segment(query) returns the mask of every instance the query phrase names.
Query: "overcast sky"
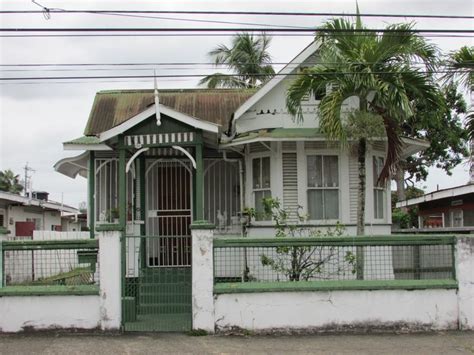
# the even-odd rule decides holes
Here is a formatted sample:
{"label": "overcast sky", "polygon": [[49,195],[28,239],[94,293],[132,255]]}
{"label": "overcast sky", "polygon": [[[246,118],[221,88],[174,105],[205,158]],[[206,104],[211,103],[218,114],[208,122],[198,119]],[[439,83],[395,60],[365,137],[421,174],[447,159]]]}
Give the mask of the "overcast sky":
{"label": "overcast sky", "polygon": [[[98,90],[144,88],[153,88],[153,80],[123,81],[105,79],[96,81],[85,80],[59,83],[0,84],[0,170],[9,168],[21,175],[26,161],[35,171],[33,175],[33,189],[50,191],[50,198],[60,201],[77,207],[78,203],[86,200],[86,180],[79,177],[73,180],[54,171],[53,166],[59,159],[80,153],[63,151],[61,143],[82,135],[95,94]],[[206,53],[220,43],[230,43],[228,37],[73,37],[69,38],[0,38],[0,64],[39,63],[125,63],[162,62],[209,62]],[[41,4],[49,8],[73,9],[150,10],[214,10],[338,12],[351,13],[355,11],[355,1],[282,1],[276,0],[220,1],[60,1],[40,0]],[[101,15],[53,14],[48,21],[40,14],[22,15],[0,15],[0,27],[140,27],[225,26],[217,24],[187,22],[165,19],[148,19]],[[361,13],[473,15],[473,1],[466,0],[435,1],[431,0],[358,0]],[[320,17],[288,19],[274,17],[224,16],[218,17],[163,15],[169,17],[247,22],[278,25],[316,26],[326,19]],[[292,37],[281,37],[275,36],[269,50],[275,63],[284,63],[290,60],[312,41],[310,36]],[[5,71],[6,67],[2,67],[2,76],[110,75],[152,74],[153,66],[146,66],[141,70],[103,71],[91,70],[78,72],[56,71]],[[449,177],[442,171],[432,168],[427,182],[422,184],[428,191],[464,184],[468,181],[468,166],[464,164],[455,169],[453,176]],[[462,29],[473,29],[473,22],[468,20],[417,19],[417,28]],[[431,38],[445,53],[465,45],[473,45],[473,38]],[[159,81],[160,88],[196,88],[198,78],[187,79],[163,79]],[[39,10],[30,0],[0,2],[0,10]],[[181,72],[169,67],[156,67],[157,74],[183,73],[208,74],[214,72],[211,67],[195,68]],[[372,27],[379,27],[389,23],[400,22],[404,19],[371,19],[363,20]]]}

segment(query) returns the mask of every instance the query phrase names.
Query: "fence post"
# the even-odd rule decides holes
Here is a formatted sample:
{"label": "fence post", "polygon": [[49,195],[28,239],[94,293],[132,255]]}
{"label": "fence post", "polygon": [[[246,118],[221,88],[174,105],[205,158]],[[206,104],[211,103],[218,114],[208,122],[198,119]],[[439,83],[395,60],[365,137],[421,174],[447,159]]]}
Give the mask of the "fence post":
{"label": "fence post", "polygon": [[456,239],[456,249],[455,260],[456,274],[458,282],[459,327],[462,330],[474,330],[474,306],[473,308],[474,293],[474,236],[458,236]]}
{"label": "fence post", "polygon": [[122,306],[121,302],[122,294],[121,282],[122,284],[121,265],[122,260],[121,245],[122,228],[117,224],[106,224],[104,225],[98,225],[96,229],[98,233],[99,244],[100,286],[100,323],[102,330],[116,330],[120,329],[121,323]]}
{"label": "fence post", "polygon": [[210,333],[214,332],[215,325],[214,316],[214,307],[213,286],[214,282],[213,255],[213,239],[215,226],[206,221],[194,221],[191,226],[192,242],[192,313],[193,321],[192,323],[193,329],[201,329]]}

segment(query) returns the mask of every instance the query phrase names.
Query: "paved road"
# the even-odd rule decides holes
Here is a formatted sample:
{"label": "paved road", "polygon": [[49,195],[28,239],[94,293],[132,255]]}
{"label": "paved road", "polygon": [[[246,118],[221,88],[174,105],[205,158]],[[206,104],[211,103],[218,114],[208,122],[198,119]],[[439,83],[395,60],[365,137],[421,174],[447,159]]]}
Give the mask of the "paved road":
{"label": "paved road", "polygon": [[17,335],[0,335],[0,354],[63,354],[68,355],[79,354],[202,354],[273,354],[315,353],[326,354],[423,354],[474,354],[474,332],[444,332],[442,333],[406,334],[318,335],[292,336],[210,336],[195,337],[181,334],[137,334],[115,335],[40,333]]}

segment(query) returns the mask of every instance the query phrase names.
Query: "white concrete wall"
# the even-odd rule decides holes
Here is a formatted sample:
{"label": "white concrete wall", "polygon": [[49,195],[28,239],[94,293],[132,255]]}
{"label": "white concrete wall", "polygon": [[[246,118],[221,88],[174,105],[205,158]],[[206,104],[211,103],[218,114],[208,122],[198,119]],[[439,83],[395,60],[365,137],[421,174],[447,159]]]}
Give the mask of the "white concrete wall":
{"label": "white concrete wall", "polygon": [[100,323],[99,300],[99,296],[5,296],[0,298],[0,332],[16,332],[32,328],[39,329],[74,328],[83,329],[93,329],[99,327]]}
{"label": "white concrete wall", "polygon": [[415,291],[397,290],[357,291],[301,292],[272,292],[216,295],[215,302],[215,321],[217,329],[225,330],[234,327],[251,330],[318,328],[322,330],[345,326],[360,327],[370,326],[375,327],[408,325],[415,328],[426,327],[433,329],[456,329],[458,325],[458,307],[456,290],[441,290],[419,290]]}
{"label": "white concrete wall", "polygon": [[192,229],[192,305],[193,329],[201,329],[211,333],[214,332],[214,312],[213,289],[214,278],[213,257],[213,229]]}
{"label": "white concrete wall", "polygon": [[120,330],[122,313],[121,294],[121,284],[122,280],[121,273],[121,232],[117,231],[98,232],[99,244],[100,276],[100,311],[101,323],[100,325],[103,330]]}
{"label": "white concrete wall", "polygon": [[474,330],[474,237],[465,236],[467,237],[458,237],[456,247],[456,271],[459,287],[458,297],[459,307],[459,328],[467,330]]}

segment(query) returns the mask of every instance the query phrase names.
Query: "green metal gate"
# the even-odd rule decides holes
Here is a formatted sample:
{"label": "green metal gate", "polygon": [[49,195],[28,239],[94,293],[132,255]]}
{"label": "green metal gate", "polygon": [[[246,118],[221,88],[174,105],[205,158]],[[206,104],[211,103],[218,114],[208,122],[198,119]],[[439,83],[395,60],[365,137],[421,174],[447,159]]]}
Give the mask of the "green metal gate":
{"label": "green metal gate", "polygon": [[188,163],[175,159],[160,159],[147,162],[145,173],[145,228],[147,236],[125,236],[124,256],[125,262],[123,300],[124,327],[125,331],[186,331],[192,328],[191,291],[191,235],[190,226],[192,219],[192,171]]}
{"label": "green metal gate", "polygon": [[125,271],[123,282],[123,325],[125,331],[187,331],[191,329],[192,325],[191,298],[191,269],[190,265],[191,249],[191,240],[189,236],[162,237],[158,236],[126,236],[124,245]]}

